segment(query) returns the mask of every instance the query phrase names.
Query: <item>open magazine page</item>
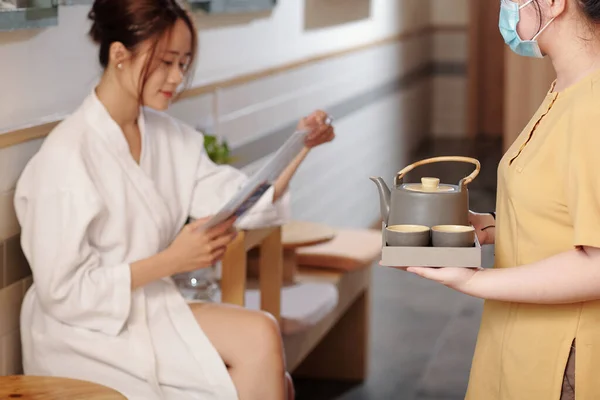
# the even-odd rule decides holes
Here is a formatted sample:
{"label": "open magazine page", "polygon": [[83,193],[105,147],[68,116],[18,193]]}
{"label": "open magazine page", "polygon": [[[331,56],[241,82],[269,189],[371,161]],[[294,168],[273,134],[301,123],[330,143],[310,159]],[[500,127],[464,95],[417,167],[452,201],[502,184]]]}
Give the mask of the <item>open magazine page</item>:
{"label": "open magazine page", "polygon": [[209,229],[225,221],[235,215],[239,218],[255,205],[277,178],[301,151],[304,145],[306,137],[310,131],[296,131],[291,136],[280,148],[271,159],[262,166],[246,183],[231,200],[224,205],[212,218],[203,225],[201,229]]}

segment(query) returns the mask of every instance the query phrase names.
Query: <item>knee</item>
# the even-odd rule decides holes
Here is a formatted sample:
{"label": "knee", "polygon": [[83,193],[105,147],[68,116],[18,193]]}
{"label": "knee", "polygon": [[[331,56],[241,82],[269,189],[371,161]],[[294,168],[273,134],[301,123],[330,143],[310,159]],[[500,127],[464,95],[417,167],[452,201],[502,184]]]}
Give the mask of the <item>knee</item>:
{"label": "knee", "polygon": [[250,322],[250,327],[249,327],[256,336],[268,340],[278,346],[282,345],[281,344],[281,337],[280,328],[277,320],[270,314],[262,311],[258,311],[253,314],[252,319]]}
{"label": "knee", "polygon": [[280,328],[275,318],[270,314],[263,312],[254,312],[247,325],[247,333],[250,346],[255,346],[255,350],[261,353],[265,356],[274,356],[283,359],[283,348]]}

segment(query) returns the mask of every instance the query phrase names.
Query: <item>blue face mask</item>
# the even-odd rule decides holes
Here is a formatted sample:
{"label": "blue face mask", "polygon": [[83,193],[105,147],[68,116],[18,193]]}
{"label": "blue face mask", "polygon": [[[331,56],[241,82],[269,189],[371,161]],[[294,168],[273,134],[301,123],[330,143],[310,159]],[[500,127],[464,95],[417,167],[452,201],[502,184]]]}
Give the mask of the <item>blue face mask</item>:
{"label": "blue face mask", "polygon": [[521,5],[510,0],[501,0],[499,27],[505,42],[515,53],[522,56],[538,58],[543,58],[543,55],[536,40],[547,27],[553,22],[553,18],[530,40],[522,40],[519,36],[517,30],[517,26],[520,19],[520,10],[525,7],[531,4],[534,0],[530,0]]}

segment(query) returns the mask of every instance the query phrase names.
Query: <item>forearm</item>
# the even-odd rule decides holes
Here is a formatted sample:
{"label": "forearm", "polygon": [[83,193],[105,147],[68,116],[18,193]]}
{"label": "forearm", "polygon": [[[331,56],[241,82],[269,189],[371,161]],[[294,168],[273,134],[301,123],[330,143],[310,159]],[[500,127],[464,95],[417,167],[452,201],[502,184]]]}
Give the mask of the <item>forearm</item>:
{"label": "forearm", "polygon": [[495,244],[495,231],[496,231],[495,227],[490,227],[486,229],[486,235],[487,233],[484,243],[480,243],[483,245],[491,245]]}
{"label": "forearm", "polygon": [[483,214],[484,227],[481,229],[484,229],[486,233],[485,242],[486,243],[482,243],[486,245],[491,245],[495,244],[495,234],[496,230],[495,226],[496,222],[495,218],[490,214]]}
{"label": "forearm", "polygon": [[484,240],[480,245],[490,245],[495,243],[495,225],[496,221],[493,215],[489,213],[477,213],[470,210],[469,215],[470,222],[474,225],[476,229],[483,231],[484,235],[478,234],[479,238]]}
{"label": "forearm", "polygon": [[304,147],[301,151],[284,170],[277,179],[274,185],[274,191],[273,202],[277,201],[281,198],[288,188],[291,180],[294,175],[301,164],[307,156],[310,151],[309,147]]}
{"label": "forearm", "polygon": [[131,287],[132,291],[144,286],[154,281],[173,275],[175,270],[175,261],[166,250],[155,255],[145,259],[135,262],[130,265],[131,277]]}
{"label": "forearm", "polygon": [[600,249],[586,247],[585,249],[573,250],[527,265],[511,268],[493,269],[478,271],[460,290],[467,294],[477,297],[494,300],[526,303],[545,304],[566,304],[600,299]]}

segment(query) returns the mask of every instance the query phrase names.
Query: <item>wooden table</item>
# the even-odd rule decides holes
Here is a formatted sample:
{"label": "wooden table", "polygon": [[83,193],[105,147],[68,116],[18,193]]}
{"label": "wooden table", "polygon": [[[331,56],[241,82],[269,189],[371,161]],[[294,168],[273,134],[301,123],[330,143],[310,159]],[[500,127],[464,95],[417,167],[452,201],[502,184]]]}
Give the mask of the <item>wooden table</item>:
{"label": "wooden table", "polygon": [[16,375],[14,376],[0,376],[0,399],[46,400],[126,400],[126,397],[114,390],[94,383],[78,380],[54,377],[44,377]]}
{"label": "wooden table", "polygon": [[296,249],[302,247],[311,246],[324,243],[333,239],[337,232],[332,228],[324,224],[302,221],[292,221],[282,227],[282,242],[284,251],[283,258],[283,267],[284,271],[283,276],[284,282],[288,283],[293,282],[297,271],[297,262]]}

